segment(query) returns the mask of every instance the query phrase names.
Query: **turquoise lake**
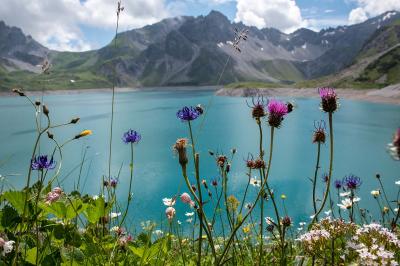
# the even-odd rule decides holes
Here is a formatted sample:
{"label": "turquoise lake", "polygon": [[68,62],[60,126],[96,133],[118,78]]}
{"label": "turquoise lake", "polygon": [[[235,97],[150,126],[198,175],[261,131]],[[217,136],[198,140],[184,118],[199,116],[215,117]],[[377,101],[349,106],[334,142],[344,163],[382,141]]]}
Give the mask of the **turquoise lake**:
{"label": "turquoise lake", "polygon": [[[112,169],[112,175],[116,176],[122,164],[117,195],[125,200],[128,191],[130,147],[121,141],[122,134],[131,128],[142,133],[142,140],[134,149],[134,176],[133,201],[129,215],[130,221],[135,224],[147,220],[159,220],[165,216],[161,198],[175,196],[182,179],[177,157],[172,153],[172,146],[177,138],[188,137],[188,125],[176,119],[176,113],[182,106],[212,103],[203,128],[199,131],[200,120],[194,122],[197,149],[200,153],[201,176],[209,182],[219,174],[216,165],[208,150],[229,154],[232,147],[238,149],[231,168],[229,184],[230,193],[239,197],[244,191],[247,180],[245,162],[248,153],[258,154],[258,129],[244,98],[223,97],[215,96],[213,90],[203,90],[162,88],[151,90],[117,93],[116,100]],[[393,183],[400,179],[400,162],[392,160],[386,150],[387,143],[391,142],[393,134],[400,125],[400,106],[345,100],[340,100],[341,107],[334,115],[335,148],[333,178],[340,179],[350,173],[361,176],[363,183],[359,192],[361,207],[368,207],[373,213],[379,210],[369,191],[380,188],[374,174],[380,173],[389,198],[394,200],[400,187]],[[64,158],[60,178],[63,188],[68,191],[72,189],[78,178],[80,165],[85,149],[87,160],[82,170],[81,186],[84,193],[99,194],[102,176],[108,174],[108,154],[111,92],[90,92],[77,94],[44,95],[44,102],[49,106],[51,118],[54,124],[69,122],[71,118],[80,117],[80,123],[53,130],[56,139],[61,143],[85,129],[93,130],[93,135],[66,145],[63,154]],[[327,119],[327,115],[319,110],[319,99],[294,98],[284,100],[294,100],[297,108],[285,118],[281,128],[276,130],[274,152],[270,177],[271,186],[277,195],[284,193],[287,197],[285,204],[290,216],[297,221],[308,221],[312,211],[311,183],[308,178],[313,176],[316,158],[316,145],[311,142],[315,120]],[[24,186],[35,136],[34,109],[23,97],[0,97],[0,174],[6,178],[3,184],[6,188],[12,186],[19,188]],[[321,174],[327,170],[329,145],[324,145],[322,149]],[[184,213],[191,210],[178,201],[177,206],[177,217],[183,222],[185,218]],[[41,144],[41,153],[50,153],[53,148],[45,136]],[[269,128],[265,125],[265,136],[269,139]],[[255,188],[249,187],[252,192],[248,201],[254,196]],[[322,180],[318,178],[319,186],[322,192]],[[274,216],[268,207],[267,216]]]}

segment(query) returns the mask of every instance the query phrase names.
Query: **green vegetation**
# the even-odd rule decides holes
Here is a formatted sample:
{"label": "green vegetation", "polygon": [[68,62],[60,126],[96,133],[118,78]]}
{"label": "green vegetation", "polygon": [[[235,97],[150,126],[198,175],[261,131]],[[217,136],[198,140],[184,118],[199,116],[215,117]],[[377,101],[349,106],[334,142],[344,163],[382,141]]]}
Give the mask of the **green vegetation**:
{"label": "green vegetation", "polygon": [[254,81],[255,82],[241,82],[231,83],[224,86],[226,88],[238,89],[239,88],[279,88],[290,87],[289,85],[276,83],[270,83]]}
{"label": "green vegetation", "polygon": [[82,72],[72,72],[67,74],[63,71],[59,72],[55,70],[49,74],[37,74],[25,71],[14,71],[2,76],[0,72],[0,90],[10,90],[10,88],[17,87],[24,88],[28,90],[40,90],[44,89],[48,90],[67,89],[80,89],[101,88],[110,87],[110,82],[105,78],[88,71]]}
{"label": "green vegetation", "polygon": [[380,57],[374,62],[367,66],[360,76],[356,81],[365,82],[372,82],[380,84],[383,86],[396,83],[400,83],[400,47],[399,47],[392,50]]}
{"label": "green vegetation", "polygon": [[289,61],[285,60],[270,60],[266,61],[263,61],[258,64],[258,67],[262,69],[274,78],[279,79],[277,80],[285,81],[293,83],[294,82],[303,80],[304,78],[303,74]]}

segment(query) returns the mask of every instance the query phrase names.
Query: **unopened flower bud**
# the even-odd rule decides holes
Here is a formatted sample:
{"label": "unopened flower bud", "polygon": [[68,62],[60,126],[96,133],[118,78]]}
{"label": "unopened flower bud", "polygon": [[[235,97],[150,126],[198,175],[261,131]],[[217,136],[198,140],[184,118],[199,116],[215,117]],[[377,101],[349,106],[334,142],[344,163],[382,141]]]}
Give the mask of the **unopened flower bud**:
{"label": "unopened flower bud", "polygon": [[287,227],[291,226],[291,224],[292,222],[290,217],[289,216],[285,216],[282,220],[282,222],[281,220],[283,226]]}
{"label": "unopened flower bud", "polygon": [[187,165],[188,161],[186,149],[187,143],[187,139],[183,138],[181,138],[177,140],[173,147],[173,148],[178,154],[180,166],[185,167]]}
{"label": "unopened flower bud", "polygon": [[205,189],[208,189],[208,187],[207,183],[205,179],[203,179],[202,182],[203,186],[204,184]]}
{"label": "unopened flower bud", "polygon": [[90,130],[85,130],[83,131],[74,137],[76,138],[74,139],[79,139],[79,138],[87,136],[92,134],[92,131]]}
{"label": "unopened flower bud", "polygon": [[47,106],[45,105],[43,105],[43,112],[47,117],[49,114],[49,110]]}
{"label": "unopened flower bud", "polygon": [[75,124],[80,120],[79,116],[78,118],[73,118],[70,122],[71,124]]}
{"label": "unopened flower bud", "polygon": [[48,138],[53,139],[54,139],[54,135],[48,131],[47,132]]}

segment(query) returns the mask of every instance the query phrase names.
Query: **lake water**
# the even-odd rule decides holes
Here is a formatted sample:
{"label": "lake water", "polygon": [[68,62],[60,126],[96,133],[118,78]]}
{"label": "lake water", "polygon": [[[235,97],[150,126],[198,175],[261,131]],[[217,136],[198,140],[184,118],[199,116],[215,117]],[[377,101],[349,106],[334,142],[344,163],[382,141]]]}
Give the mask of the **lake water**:
{"label": "lake water", "polygon": [[[202,131],[197,131],[200,120],[194,122],[198,138],[197,147],[201,157],[201,176],[210,182],[218,173],[214,160],[208,154],[208,150],[228,153],[233,146],[237,151],[230,175],[230,194],[240,195],[244,190],[247,179],[244,161],[248,153],[258,154],[258,130],[244,98],[218,97],[213,95],[213,91],[196,91],[192,89],[158,89],[152,90],[118,93],[116,97],[116,104],[112,172],[115,177],[123,162],[117,194],[124,199],[128,191],[130,147],[121,142],[121,135],[131,127],[142,134],[142,140],[135,148],[133,201],[129,221],[136,223],[146,220],[159,220],[164,217],[164,208],[161,199],[175,194],[182,179],[178,162],[171,148],[178,137],[188,137],[187,125],[176,118],[176,111],[183,106],[212,103]],[[400,123],[400,106],[341,100],[340,110],[334,114],[335,150],[333,179],[352,173],[362,177],[363,183],[360,192],[361,206],[367,206],[376,213],[377,207],[370,194],[371,190],[379,187],[374,175],[380,172],[389,197],[394,198],[399,188],[393,183],[400,178],[400,163],[392,160],[386,152],[386,144],[392,140],[392,135]],[[95,194],[100,192],[102,176],[108,174],[108,147],[111,93],[99,92],[64,95],[46,95],[43,100],[50,108],[51,117],[54,123],[68,122],[72,117],[81,117],[81,123],[54,130],[55,138],[61,143],[85,129],[93,130],[93,135],[70,144],[64,150],[63,168],[60,176],[65,190],[72,189],[79,175],[79,167],[85,148],[88,159],[83,168],[81,184],[85,192]],[[314,120],[327,119],[327,115],[320,111],[318,99],[303,99],[293,99],[297,106],[294,112],[288,115],[280,129],[276,130],[274,154],[270,176],[271,185],[277,195],[287,194],[286,205],[289,213],[296,221],[307,220],[311,212],[311,183],[307,178],[312,177],[316,158],[316,146],[311,143]],[[6,185],[21,188],[24,184],[35,135],[34,114],[30,105],[22,97],[1,97],[0,102],[0,158],[1,163],[0,174],[7,177]],[[328,170],[328,145],[323,145],[322,151],[321,173]],[[184,213],[191,210],[178,202],[177,217],[184,221]],[[42,152],[49,153],[52,149],[45,139],[41,146]],[[269,208],[266,215],[273,216]],[[322,189],[321,178],[318,183]]]}

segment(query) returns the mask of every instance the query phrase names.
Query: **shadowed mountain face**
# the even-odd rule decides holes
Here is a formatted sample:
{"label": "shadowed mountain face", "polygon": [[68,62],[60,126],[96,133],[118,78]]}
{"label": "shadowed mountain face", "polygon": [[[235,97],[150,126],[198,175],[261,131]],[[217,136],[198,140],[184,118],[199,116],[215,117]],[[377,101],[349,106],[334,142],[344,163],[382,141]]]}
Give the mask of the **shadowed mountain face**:
{"label": "shadowed mountain face", "polygon": [[[114,66],[118,72],[118,86],[187,85],[207,85],[216,84],[219,80],[219,72],[226,69],[220,81],[223,84],[238,81],[260,81],[290,83],[305,79],[315,78],[338,72],[353,63],[361,51],[378,52],[385,48],[385,36],[395,34],[396,30],[386,29],[400,20],[400,12],[389,12],[360,24],[327,29],[317,32],[306,29],[300,29],[290,34],[286,34],[272,28],[258,29],[254,27],[247,27],[240,23],[232,23],[221,13],[213,11],[206,16],[192,17],[179,17],[166,19],[158,23],[118,34],[116,49],[113,41],[105,47],[98,50],[79,53],[50,51],[22,33],[20,29],[7,27],[4,23],[0,22],[0,77],[8,77],[10,85],[14,82],[13,77],[19,76],[18,81],[29,80],[32,87],[38,80],[29,73],[21,74],[21,70],[34,71],[36,65],[47,55],[53,66],[53,77],[59,87],[83,87],[108,86],[112,79]],[[248,41],[240,43],[242,53],[234,50],[231,44],[234,38],[234,29],[248,29]],[[399,41],[395,38],[389,45]],[[69,84],[68,80],[74,80],[74,84]],[[63,76],[62,73],[68,73],[68,77]]]}
{"label": "shadowed mountain face", "polygon": [[21,30],[21,29],[14,27],[9,27],[2,21],[0,21],[0,65],[8,71],[21,70],[19,69],[33,71],[38,70],[34,67],[43,61],[43,59],[48,52],[48,49],[41,45],[37,42],[30,36],[25,36]]}

